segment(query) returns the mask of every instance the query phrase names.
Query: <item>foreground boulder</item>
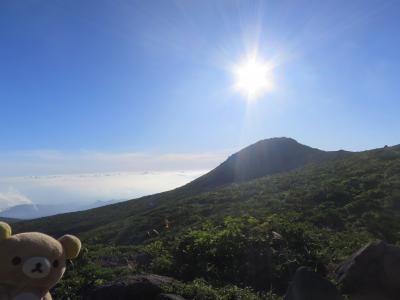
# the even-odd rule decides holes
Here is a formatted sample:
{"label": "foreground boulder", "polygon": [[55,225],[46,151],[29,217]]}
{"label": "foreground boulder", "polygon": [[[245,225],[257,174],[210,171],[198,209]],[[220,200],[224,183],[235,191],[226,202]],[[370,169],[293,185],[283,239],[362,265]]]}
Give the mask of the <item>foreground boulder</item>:
{"label": "foreground boulder", "polygon": [[336,272],[338,281],[342,286],[343,292],[350,295],[350,298],[356,300],[360,299],[367,300],[396,300],[400,299],[400,248],[382,241],[370,243],[355,253],[347,260],[340,264]]}
{"label": "foreground boulder", "polygon": [[286,294],[283,300],[341,300],[342,298],[339,294],[335,286],[329,281],[310,269],[305,267],[300,267],[296,272],[292,282],[290,284]]}
{"label": "foreground boulder", "polygon": [[174,281],[172,278],[158,275],[138,275],[136,276],[131,276],[99,287],[87,293],[84,298],[90,300],[129,300],[133,299],[138,300],[171,299],[180,299],[178,298],[156,298],[163,293],[162,285],[170,284]]}
{"label": "foreground boulder", "polygon": [[172,294],[161,294],[157,296],[156,300],[186,300],[186,299],[178,295]]}
{"label": "foreground boulder", "polygon": [[260,249],[248,248],[245,252],[246,259],[246,263],[239,268],[240,271],[243,275],[243,281],[254,289],[257,290],[264,290],[269,288],[272,277],[272,252],[270,248],[265,247],[261,251]]}

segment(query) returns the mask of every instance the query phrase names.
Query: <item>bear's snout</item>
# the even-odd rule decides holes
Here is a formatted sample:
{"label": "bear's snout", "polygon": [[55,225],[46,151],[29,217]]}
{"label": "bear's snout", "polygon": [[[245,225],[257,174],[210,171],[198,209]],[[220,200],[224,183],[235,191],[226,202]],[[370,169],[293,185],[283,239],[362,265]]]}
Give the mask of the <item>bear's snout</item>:
{"label": "bear's snout", "polygon": [[29,278],[40,279],[46,277],[50,272],[51,266],[50,262],[47,258],[43,257],[32,257],[27,260],[23,265],[23,271],[26,276],[31,277]]}

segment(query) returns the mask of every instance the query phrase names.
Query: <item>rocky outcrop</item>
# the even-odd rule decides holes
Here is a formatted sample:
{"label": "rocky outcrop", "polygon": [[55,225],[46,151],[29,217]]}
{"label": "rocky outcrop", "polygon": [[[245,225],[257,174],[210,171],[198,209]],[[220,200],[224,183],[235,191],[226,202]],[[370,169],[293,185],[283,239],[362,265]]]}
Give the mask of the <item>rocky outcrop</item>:
{"label": "rocky outcrop", "polygon": [[247,284],[256,290],[263,290],[267,289],[271,281],[272,275],[272,252],[270,248],[266,248],[262,251],[250,248],[245,251],[246,259],[246,265],[241,266],[240,270],[243,275],[245,283]]}
{"label": "rocky outcrop", "polygon": [[[381,241],[368,244],[341,263],[335,272],[342,293],[348,295],[350,300],[400,300],[400,248]],[[96,288],[86,293],[82,299],[95,300],[128,300],[132,299],[139,300],[186,300],[178,295],[165,293],[164,287],[173,284],[174,278],[156,275],[137,275],[128,277]],[[307,267],[299,267],[296,272],[283,300],[344,300],[334,284]],[[271,275],[271,256],[268,248],[261,255],[251,251],[247,253],[248,264],[243,267],[242,272],[248,276],[244,278],[260,288],[267,286]]]}
{"label": "rocky outcrop", "polygon": [[172,294],[161,294],[157,296],[156,300],[186,300],[186,299],[178,295]]}
{"label": "rocky outcrop", "polygon": [[338,281],[342,287],[342,291],[350,296],[350,299],[357,300],[396,300],[400,299],[400,248],[381,241],[368,244],[364,247],[355,253],[347,260],[340,264],[336,272]]}
{"label": "rocky outcrop", "polygon": [[287,292],[283,300],[341,300],[342,298],[339,293],[335,286],[329,281],[310,269],[305,267],[300,267],[296,272],[292,282],[290,284]]}
{"label": "rocky outcrop", "polygon": [[88,292],[84,297],[84,299],[91,300],[129,300],[127,299],[144,300],[169,299],[175,299],[179,300],[181,298],[156,298],[164,296],[160,295],[164,292],[162,286],[170,284],[174,281],[172,278],[158,275],[137,275],[135,276],[131,276],[105,285]]}
{"label": "rocky outcrop", "polygon": [[150,254],[146,253],[138,253],[140,254],[136,254],[133,258],[133,260],[137,265],[137,266],[141,267],[145,267],[149,266],[152,260],[152,258]]}

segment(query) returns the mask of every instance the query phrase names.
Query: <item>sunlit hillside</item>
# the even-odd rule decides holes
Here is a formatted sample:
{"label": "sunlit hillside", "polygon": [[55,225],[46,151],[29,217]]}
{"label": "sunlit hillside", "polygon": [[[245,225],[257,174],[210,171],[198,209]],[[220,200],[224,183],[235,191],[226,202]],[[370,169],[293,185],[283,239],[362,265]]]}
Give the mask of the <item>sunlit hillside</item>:
{"label": "sunlit hillside", "polygon": [[[150,272],[172,276],[188,284],[187,290],[182,286],[175,287],[179,293],[196,293],[188,287],[194,279],[200,278],[215,289],[215,293],[222,293],[221,287],[235,286],[251,288],[250,294],[267,300],[269,296],[262,296],[262,292],[270,289],[278,295],[282,295],[298,266],[306,265],[329,277],[335,265],[367,242],[382,239],[394,244],[400,243],[400,207],[398,201],[400,197],[400,147],[396,146],[361,152],[335,156],[325,160],[306,164],[294,169],[251,180],[228,184],[202,192],[190,192],[190,185],[177,190],[83,212],[62,215],[14,224],[17,231],[38,230],[55,235],[71,232],[82,237],[87,248],[84,255],[57,291],[61,294],[65,288],[73,289],[78,294],[104,280],[111,280],[128,273]],[[262,262],[253,266],[248,255],[254,251],[259,254],[272,246],[273,273],[266,272]],[[130,264],[143,253],[149,256],[150,262],[131,269]]]}

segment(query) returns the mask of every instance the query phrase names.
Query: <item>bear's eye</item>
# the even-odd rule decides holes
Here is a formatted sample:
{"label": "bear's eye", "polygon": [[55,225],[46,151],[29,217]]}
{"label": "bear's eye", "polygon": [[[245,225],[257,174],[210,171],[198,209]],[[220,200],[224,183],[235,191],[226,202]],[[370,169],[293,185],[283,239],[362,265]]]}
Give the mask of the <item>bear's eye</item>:
{"label": "bear's eye", "polygon": [[53,267],[56,268],[59,266],[59,261],[57,260],[56,259],[53,263]]}
{"label": "bear's eye", "polygon": [[15,265],[19,265],[21,263],[22,259],[19,257],[17,256],[12,259],[12,264]]}

